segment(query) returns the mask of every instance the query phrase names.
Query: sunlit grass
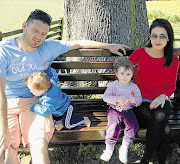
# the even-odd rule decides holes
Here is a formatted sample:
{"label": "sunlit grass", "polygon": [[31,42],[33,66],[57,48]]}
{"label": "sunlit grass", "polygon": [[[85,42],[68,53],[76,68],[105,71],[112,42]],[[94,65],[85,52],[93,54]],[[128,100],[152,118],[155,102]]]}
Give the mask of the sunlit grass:
{"label": "sunlit grass", "polygon": [[36,9],[40,9],[50,14],[51,15],[53,20],[56,20],[63,16],[63,0],[0,0],[0,31],[5,32],[17,29],[19,29],[22,27],[22,23],[26,20],[31,11],[35,10]]}
{"label": "sunlit grass", "polygon": [[170,21],[171,22],[180,22],[180,1],[146,1],[147,10],[148,18],[151,20],[153,20],[160,17],[164,18]]}

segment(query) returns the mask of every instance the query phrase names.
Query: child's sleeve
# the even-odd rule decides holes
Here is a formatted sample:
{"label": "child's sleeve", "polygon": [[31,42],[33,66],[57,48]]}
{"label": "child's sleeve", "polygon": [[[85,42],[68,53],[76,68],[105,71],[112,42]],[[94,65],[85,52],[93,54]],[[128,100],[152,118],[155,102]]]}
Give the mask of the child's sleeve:
{"label": "child's sleeve", "polygon": [[54,104],[51,98],[44,96],[45,97],[41,97],[40,103],[35,103],[37,104],[32,105],[30,110],[35,113],[39,115],[45,116],[48,115],[53,114],[53,113],[55,110],[54,105],[52,104]]}
{"label": "child's sleeve", "polygon": [[140,106],[142,102],[142,98],[141,93],[139,88],[135,83],[134,86],[134,97],[136,100],[137,101],[136,106]]}
{"label": "child's sleeve", "polygon": [[103,101],[108,102],[106,103],[116,105],[116,102],[117,96],[115,96],[114,87],[113,83],[110,83],[105,91],[103,95]]}
{"label": "child's sleeve", "polygon": [[55,69],[49,66],[45,71],[45,72],[49,78],[56,82],[56,84],[59,80],[58,75]]}

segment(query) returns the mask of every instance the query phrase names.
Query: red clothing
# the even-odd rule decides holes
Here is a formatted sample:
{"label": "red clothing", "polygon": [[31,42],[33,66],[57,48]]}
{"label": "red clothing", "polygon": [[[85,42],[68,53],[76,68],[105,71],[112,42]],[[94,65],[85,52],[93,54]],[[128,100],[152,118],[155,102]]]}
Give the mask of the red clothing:
{"label": "red clothing", "polygon": [[149,99],[153,99],[157,97],[162,94],[166,94],[169,98],[172,95],[175,90],[176,84],[177,75],[179,66],[179,61],[178,57],[174,54],[173,56],[173,60],[172,64],[168,67],[164,66],[164,58],[154,58],[149,55],[145,50],[145,48],[140,48],[136,50],[130,55],[129,60],[133,63],[135,72],[134,73],[133,82],[137,84],[141,92],[143,98]]}

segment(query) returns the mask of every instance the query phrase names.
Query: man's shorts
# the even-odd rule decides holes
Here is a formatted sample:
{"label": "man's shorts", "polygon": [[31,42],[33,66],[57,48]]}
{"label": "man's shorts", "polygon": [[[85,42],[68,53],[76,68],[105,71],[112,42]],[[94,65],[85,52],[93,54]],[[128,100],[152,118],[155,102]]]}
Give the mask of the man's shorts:
{"label": "man's shorts", "polygon": [[15,149],[19,148],[20,143],[22,142],[24,147],[25,147],[34,140],[41,139],[45,139],[48,143],[50,140],[54,132],[54,125],[52,117],[52,115],[45,116],[41,116],[34,113],[30,111],[30,107],[34,104],[38,102],[38,98],[34,97],[32,98],[17,98],[9,99],[7,100],[8,104],[8,121],[9,131],[12,138],[12,145]]}

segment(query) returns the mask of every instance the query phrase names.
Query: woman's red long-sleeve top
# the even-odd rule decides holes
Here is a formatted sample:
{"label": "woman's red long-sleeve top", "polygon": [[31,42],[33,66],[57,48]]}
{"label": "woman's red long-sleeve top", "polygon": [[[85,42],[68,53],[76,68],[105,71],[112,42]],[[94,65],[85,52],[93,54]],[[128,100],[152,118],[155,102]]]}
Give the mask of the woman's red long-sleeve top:
{"label": "woman's red long-sleeve top", "polygon": [[133,63],[134,67],[134,73],[133,82],[137,84],[140,89],[143,98],[149,99],[153,99],[157,97],[162,94],[166,94],[169,97],[174,93],[176,85],[176,82],[179,65],[179,61],[178,57],[174,54],[173,55],[173,60],[170,66],[168,67],[164,66],[164,58],[154,58],[149,55],[145,50],[145,48],[140,48],[136,50],[130,55],[129,60]]}

